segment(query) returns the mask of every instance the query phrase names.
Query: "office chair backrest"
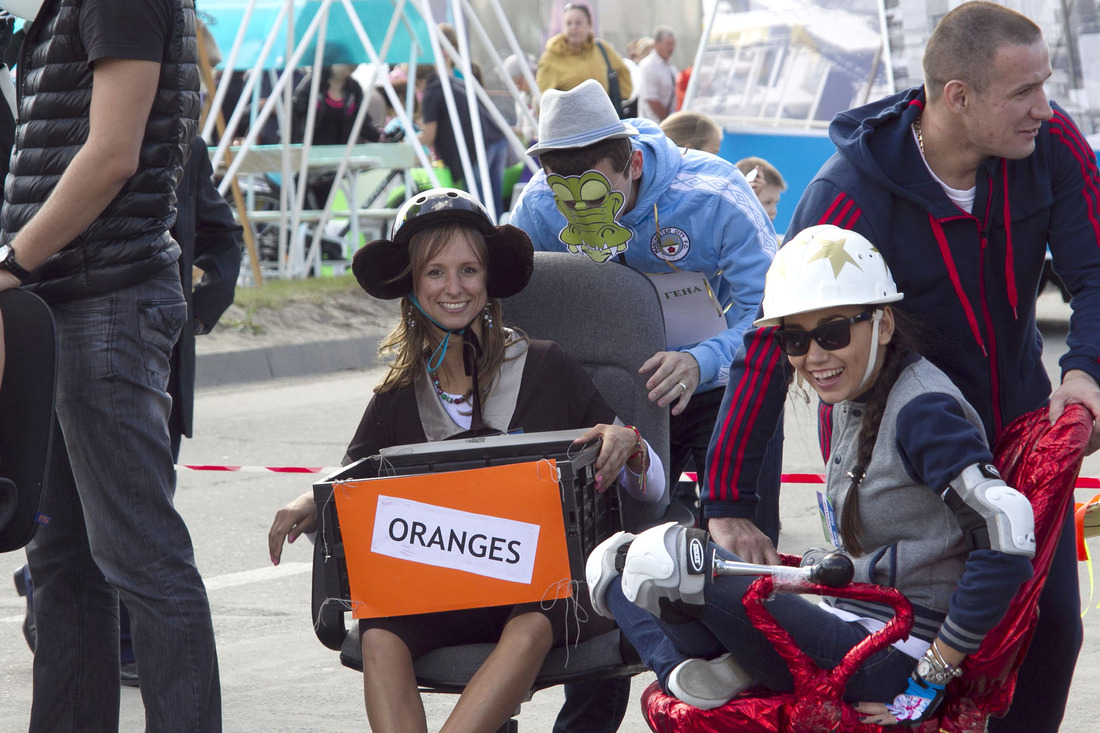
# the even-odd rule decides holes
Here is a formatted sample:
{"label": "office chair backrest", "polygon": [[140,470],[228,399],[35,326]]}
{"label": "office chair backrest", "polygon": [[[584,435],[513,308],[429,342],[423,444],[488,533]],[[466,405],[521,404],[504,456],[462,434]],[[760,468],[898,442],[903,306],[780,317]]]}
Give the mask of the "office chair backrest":
{"label": "office chair backrest", "polygon": [[[584,366],[604,398],[624,423],[636,426],[660,457],[667,470],[669,460],[669,410],[647,400],[646,377],[637,372],[643,362],[666,347],[663,315],[657,291],[650,280],[638,271],[614,262],[598,264],[583,256],[564,253],[536,252],[532,280],[522,292],[503,301],[505,325],[519,328],[532,337],[556,342]],[[628,507],[624,501],[624,525],[630,528],[653,524],[663,518],[668,504],[667,498],[659,504]]]}
{"label": "office chair backrest", "polygon": [[[658,295],[650,280],[637,271],[613,262],[600,266],[581,256],[562,253],[536,253],[534,275],[523,292],[504,301],[504,324],[522,329],[529,337],[555,341],[586,368],[604,398],[624,423],[636,425],[667,467],[669,448],[668,408],[660,408],[646,399],[645,378],[637,373],[643,361],[665,348],[664,321]],[[644,669],[637,658],[624,658],[619,630],[589,611],[591,626],[609,629],[576,644],[551,650],[535,684],[536,689],[563,683],[609,676],[636,674]],[[432,691],[459,692],[493,649],[490,643],[436,649],[416,661],[415,670],[421,686]],[[361,652],[355,630],[343,637],[343,622],[329,616],[343,616],[336,608],[326,613],[316,602],[325,598],[323,576],[316,569],[322,558],[315,552],[315,608],[319,620],[318,637],[331,647],[342,638],[341,660],[345,666],[362,669]],[[670,509],[667,492],[664,501],[652,504],[622,501],[623,523],[627,528],[640,528],[664,521],[687,519]]]}
{"label": "office chair backrest", "polygon": [[56,341],[52,317],[45,303],[31,292],[16,289],[0,292],[0,313],[3,317],[3,336],[6,346],[3,378],[0,384],[0,553],[24,547],[33,537],[38,526],[37,519],[39,502],[46,479],[54,419]]}

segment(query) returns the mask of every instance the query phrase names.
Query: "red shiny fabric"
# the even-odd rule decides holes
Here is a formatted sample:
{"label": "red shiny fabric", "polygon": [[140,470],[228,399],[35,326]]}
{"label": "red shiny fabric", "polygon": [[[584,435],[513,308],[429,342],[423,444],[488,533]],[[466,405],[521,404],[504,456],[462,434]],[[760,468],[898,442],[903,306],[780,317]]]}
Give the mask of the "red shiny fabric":
{"label": "red shiny fabric", "polygon": [[[641,700],[644,718],[656,733],[686,732],[707,733],[738,731],[745,733],[814,733],[818,731],[850,731],[854,733],[882,733],[900,728],[860,723],[856,710],[841,701],[844,687],[857,668],[874,652],[907,635],[913,619],[908,602],[895,589],[856,583],[841,590],[812,585],[774,583],[771,577],[761,577],[752,584],[743,599],[752,622],[770,639],[793,673],[794,692],[775,694],[761,688],[748,691],[718,709],[702,711],[665,694],[655,682],[645,690]],[[995,447],[995,459],[1006,483],[1024,493],[1032,502],[1036,525],[1037,548],[1034,577],[1021,588],[1001,623],[988,635],[980,650],[964,662],[965,675],[951,684],[938,718],[908,729],[922,733],[981,733],[990,715],[1003,715],[1011,701],[1018,664],[1025,654],[1037,613],[1037,603],[1073,492],[1073,488],[1091,431],[1091,415],[1080,405],[1071,405],[1056,425],[1049,425],[1046,407],[1021,416],[1006,429]],[[895,620],[854,647],[833,670],[821,670],[795,646],[790,636],[768,613],[763,603],[774,592],[808,593],[875,600],[894,606]]]}

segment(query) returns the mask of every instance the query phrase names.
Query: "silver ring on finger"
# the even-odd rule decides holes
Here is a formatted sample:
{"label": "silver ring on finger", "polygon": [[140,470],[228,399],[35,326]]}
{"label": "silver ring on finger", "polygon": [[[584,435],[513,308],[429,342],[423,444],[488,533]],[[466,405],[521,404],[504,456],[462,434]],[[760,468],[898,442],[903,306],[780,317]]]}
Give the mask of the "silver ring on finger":
{"label": "silver ring on finger", "polygon": [[676,383],[680,387],[681,391],[681,395],[682,395],[687,392],[687,388],[686,384],[681,381]]}

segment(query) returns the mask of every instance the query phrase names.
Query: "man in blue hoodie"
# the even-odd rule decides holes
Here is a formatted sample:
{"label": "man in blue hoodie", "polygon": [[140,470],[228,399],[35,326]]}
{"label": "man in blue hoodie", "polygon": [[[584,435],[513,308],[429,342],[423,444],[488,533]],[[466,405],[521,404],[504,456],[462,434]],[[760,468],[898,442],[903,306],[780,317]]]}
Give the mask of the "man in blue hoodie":
{"label": "man in blue hoodie", "polygon": [[[1052,75],[1048,49],[1039,28],[1024,16],[991,2],[967,2],[944,16],[930,38],[923,59],[926,84],[836,116],[829,133],[838,150],[809,185],[794,214],[790,232],[818,224],[834,224],[855,230],[877,243],[906,297],[901,311],[923,325],[921,352],[951,377],[981,416],[991,445],[1014,419],[1049,402],[1051,418],[1059,416],[1067,403],[1080,403],[1100,417],[1100,176],[1093,151],[1068,115],[1045,96],[1044,83]],[[709,457],[702,511],[716,540],[749,561],[776,562],[774,547],[749,522],[755,509],[755,477],[768,436],[782,410],[787,381],[772,369],[780,352],[768,328],[747,331],[742,352],[733,367]],[[1062,717],[1082,636],[1071,516],[1063,531],[1040,605],[1040,616],[1008,716],[991,721],[990,731],[1057,731]],[[1073,298],[1067,353],[1061,358],[1062,381],[1053,394],[1041,357],[1042,339],[1036,326],[1036,299],[1047,246]],[[1092,450],[1100,435],[1094,427]]]}
{"label": "man in blue hoodie", "polygon": [[[701,469],[731,361],[745,329],[749,327],[762,297],[764,275],[777,248],[776,236],[769,219],[741,173],[729,162],[699,151],[681,151],[655,124],[643,119],[620,121],[598,83],[586,82],[567,92],[549,91],[543,99],[540,120],[540,142],[527,153],[539,156],[543,169],[527,185],[510,221],[530,234],[536,250],[573,252],[603,263],[622,262],[651,276],[665,306],[668,350],[656,353],[640,370],[651,375],[647,385],[649,400],[671,406],[673,445],[670,468],[674,480],[697,444],[697,468]],[[694,428],[701,428],[698,441],[689,437]],[[677,445],[689,450],[678,457]]]}
{"label": "man in blue hoodie", "polygon": [[[665,309],[667,348],[642,364],[649,400],[671,408],[669,469],[674,483],[690,457],[701,473],[733,356],[759,307],[766,273],[778,245],[772,223],[742,174],[729,162],[700,151],[681,151],[653,122],[642,119],[621,121],[600,83],[590,80],[567,92],[549,91],[543,96],[538,143],[527,152],[539,157],[543,168],[526,186],[509,222],[529,233],[536,250],[574,252],[612,268],[618,261],[646,273],[654,281]],[[761,493],[777,505],[782,433],[772,430],[777,436],[768,453],[770,471],[761,475]],[[567,702],[555,730],[581,729],[569,709],[574,706],[574,692],[567,687]],[[762,528],[774,540],[778,533],[778,523]]]}

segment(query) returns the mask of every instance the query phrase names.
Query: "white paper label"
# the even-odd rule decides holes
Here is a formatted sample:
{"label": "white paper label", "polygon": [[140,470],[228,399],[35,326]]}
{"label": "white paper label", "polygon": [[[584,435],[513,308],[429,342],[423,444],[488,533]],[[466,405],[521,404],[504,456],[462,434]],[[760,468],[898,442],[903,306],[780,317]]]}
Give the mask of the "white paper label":
{"label": "white paper label", "polygon": [[722,310],[702,273],[686,271],[676,271],[668,273],[647,274],[657,289],[661,302],[665,323],[667,348],[674,349],[694,345],[720,334],[729,328]]}
{"label": "white paper label", "polygon": [[433,566],[460,570],[515,583],[531,584],[540,529],[539,525],[486,515],[477,514],[379,494],[377,505],[371,551],[385,556]]}

